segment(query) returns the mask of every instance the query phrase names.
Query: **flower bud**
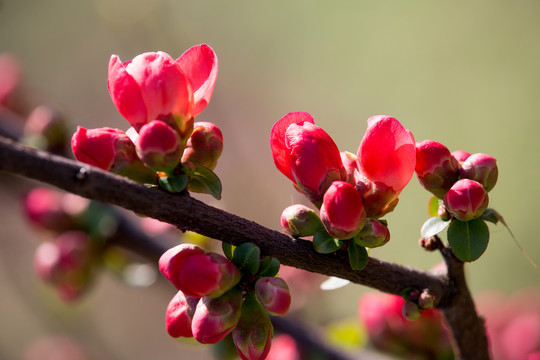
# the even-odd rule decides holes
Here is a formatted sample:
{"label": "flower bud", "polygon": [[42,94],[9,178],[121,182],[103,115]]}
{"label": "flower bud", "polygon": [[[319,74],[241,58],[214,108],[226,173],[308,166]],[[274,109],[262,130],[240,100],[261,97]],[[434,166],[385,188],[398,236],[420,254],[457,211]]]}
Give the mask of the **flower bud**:
{"label": "flower bud", "polygon": [[196,307],[192,322],[192,329],[193,335],[198,342],[205,344],[214,344],[222,340],[226,335],[230,333],[237,324],[241,315],[242,301],[242,292],[238,288],[234,288],[217,298],[213,298],[203,297]]}
{"label": "flower bud", "polygon": [[460,170],[460,178],[470,179],[478,182],[483,185],[484,189],[488,192],[495,186],[498,176],[498,168],[496,163],[496,159],[486,154],[479,153],[469,156],[462,164]]}
{"label": "flower bud", "polygon": [[204,296],[214,298],[220,296],[229,290],[240,281],[241,274],[237,267],[225,257],[214,253],[206,253],[200,248],[194,245],[188,244],[181,244],[166,251],[161,257],[159,261],[159,268],[163,275],[178,289],[182,291],[189,296],[200,297]]}
{"label": "flower bud", "polygon": [[370,218],[379,218],[394,210],[399,200],[398,196],[399,192],[381,182],[374,183],[360,174],[358,173],[356,177],[356,183],[355,188],[362,196],[366,216]]}
{"label": "flower bud", "polygon": [[429,309],[433,308],[435,299],[433,295],[432,296],[428,289],[424,289],[420,295],[417,302],[420,308],[426,310],[424,309]]}
{"label": "flower bud", "polygon": [[66,123],[57,110],[47,106],[39,106],[33,110],[27,118],[24,129],[24,143],[37,148],[46,150],[54,153],[63,154],[65,151],[65,145],[68,141]]}
{"label": "flower bud", "polygon": [[71,140],[71,145],[74,155],[77,160],[130,178],[136,181],[151,183],[154,182],[155,174],[152,170],[146,168],[136,154],[135,147],[133,143],[125,133],[118,129],[107,128],[87,129],[82,127],[78,127]]}
{"label": "flower bud", "polygon": [[192,133],[187,142],[186,147],[182,156],[182,163],[191,162],[197,165],[201,165],[213,171],[221,154],[223,149],[223,137],[221,131],[215,124],[207,122],[196,122]]}
{"label": "flower bud", "polygon": [[247,294],[244,302],[242,306],[242,313],[239,321],[232,333],[232,337],[238,353],[241,359],[246,360],[264,360],[270,350],[273,333],[273,328],[268,315],[261,304],[257,300],[254,294]]}
{"label": "flower bud", "polygon": [[489,202],[489,198],[487,193],[481,184],[473,180],[467,179],[461,179],[454,184],[444,197],[444,204],[449,213],[455,218],[462,221],[468,221],[479,217],[486,209]]}
{"label": "flower bud", "polygon": [[410,301],[406,301],[403,305],[402,310],[402,314],[404,318],[410,321],[414,321],[418,320],[421,316],[421,311],[416,303]]}
{"label": "flower bud", "polygon": [[354,186],[344,181],[334,181],[324,195],[320,213],[321,219],[328,233],[335,238],[340,239],[348,239],[354,237],[363,227],[366,221],[366,217],[361,196],[359,192],[355,190]]}
{"label": "flower bud", "polygon": [[381,246],[387,243],[390,239],[390,233],[387,226],[382,222],[378,220],[374,219],[368,219],[363,229],[354,237],[354,241],[357,245],[365,247],[373,248]]}
{"label": "flower bud", "polygon": [[358,167],[357,156],[354,154],[347,151],[345,151],[340,153],[343,165],[347,173],[347,179],[346,181],[352,184],[356,183],[355,182],[355,173],[358,172]]}
{"label": "flower bud", "polygon": [[187,296],[180,291],[171,299],[166,311],[166,329],[169,335],[175,338],[180,337],[193,337],[192,328],[192,319],[196,308],[200,298]]}
{"label": "flower bud", "polygon": [[66,230],[71,224],[71,220],[62,207],[62,194],[51,189],[45,188],[35,188],[26,195],[23,200],[23,209],[28,219],[33,223],[43,228],[50,230]]}
{"label": "flower bud", "polygon": [[284,231],[290,235],[299,237],[308,236],[312,236],[324,227],[317,213],[312,209],[306,206],[300,204],[296,204],[290,206],[283,210],[280,222]]}
{"label": "flower bud", "polygon": [[255,292],[258,300],[271,315],[277,315],[282,316],[286,314],[291,304],[291,298],[288,286],[282,278],[276,277],[262,277],[255,284]]}
{"label": "flower bud", "polygon": [[452,156],[457,160],[460,165],[471,155],[470,153],[462,150],[456,150],[451,153]]}
{"label": "flower bud", "polygon": [[296,189],[302,193],[317,206],[321,205],[322,197],[332,182],[338,180],[347,180],[347,174],[341,160],[341,156],[336,145],[329,135],[321,128],[313,124],[313,118],[306,112],[295,112],[286,115],[274,124],[271,133],[271,145],[274,162],[277,168],[285,175],[294,182]]}
{"label": "flower bud", "polygon": [[449,150],[443,145],[437,142],[430,140],[425,140],[416,144],[416,165],[415,169],[419,180],[422,186],[439,198],[443,198],[445,194],[458,179],[459,173],[459,163],[451,154]]}
{"label": "flower bud", "polygon": [[159,120],[154,120],[141,127],[136,145],[136,150],[139,157],[145,165],[156,171],[170,172],[177,166],[180,161],[184,148],[184,144],[175,130],[164,122]]}

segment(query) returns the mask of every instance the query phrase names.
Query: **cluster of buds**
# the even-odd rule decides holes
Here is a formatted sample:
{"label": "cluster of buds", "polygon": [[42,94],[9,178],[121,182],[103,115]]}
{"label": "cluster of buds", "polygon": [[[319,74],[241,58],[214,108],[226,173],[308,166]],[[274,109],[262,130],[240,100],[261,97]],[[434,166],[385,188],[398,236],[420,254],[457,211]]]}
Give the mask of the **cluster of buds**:
{"label": "cluster of buds", "polygon": [[451,153],[443,144],[430,140],[426,140],[416,144],[416,172],[419,180],[423,187],[443,202],[438,215],[447,220],[451,217],[461,221],[469,221],[480,217],[488,207],[489,199],[488,192],[497,184],[498,170],[495,158],[483,153],[470,154],[464,151],[456,151]]}
{"label": "cluster of buds", "polygon": [[102,242],[96,240],[98,233],[92,238],[89,234],[88,227],[91,221],[97,227],[95,213],[101,211],[93,208],[90,201],[72,194],[62,193],[46,188],[34,188],[23,198],[23,210],[28,220],[39,230],[47,231],[54,240],[42,242],[35,251],[34,260],[35,271],[40,279],[54,287],[61,300],[68,302],[78,299],[90,287],[102,248]]}
{"label": "cluster of buds", "polygon": [[193,244],[182,244],[170,249],[163,254],[159,262],[160,271],[179,291],[169,304],[166,313],[166,328],[171,337],[193,337],[199,342],[205,344],[214,344],[220,342],[230,333],[239,355],[242,359],[265,359],[269,352],[274,331],[268,314],[283,316],[288,310],[291,302],[289,290],[284,280],[276,276],[279,270],[279,263],[276,258],[268,257],[261,259],[259,248],[249,242],[235,248],[224,246],[225,256],[215,253],[206,252]]}
{"label": "cluster of buds", "polygon": [[[361,248],[382,246],[389,241],[389,232],[386,222],[379,219],[394,209],[398,201],[398,196],[410,180],[414,172],[416,159],[414,138],[410,131],[406,129],[393,117],[380,115],[369,118],[367,129],[356,154],[348,152],[340,152],[331,137],[322,129],[316,125],[310,114],[303,112],[294,112],[286,115],[273,125],[270,142],[274,161],[277,168],[293,182],[295,188],[309,199],[320,211],[319,216],[305,207],[294,205],[283,212],[281,222],[283,229],[292,236],[307,236],[316,235],[314,241],[316,249],[326,252],[331,252],[340,248],[343,240],[353,239],[348,248],[355,246]],[[322,239],[324,250],[317,246],[317,239]]]}
{"label": "cluster of buds", "polygon": [[[422,315],[417,321],[410,321],[411,314],[415,313],[417,319],[419,314],[418,307],[419,299],[415,301],[407,300],[399,296],[381,293],[366,293],[359,300],[358,306],[360,321],[367,331],[371,345],[380,350],[391,353],[401,358],[452,358],[452,350],[449,335],[438,310],[432,308],[422,311]],[[416,295],[420,295],[425,292],[416,292]]]}
{"label": "cluster of buds", "polygon": [[[194,118],[199,115],[210,101],[218,74],[218,62],[216,54],[210,46],[203,44],[188,49],[176,60],[164,52],[152,52],[140,54],[130,61],[123,63],[116,54],[111,57],[108,72],[108,87],[113,103],[131,126],[124,134],[123,130],[110,128],[86,129],[79,126],[70,143],[74,154],[78,160],[127,177],[139,182],[148,183],[157,182],[169,191],[178,192],[187,188],[193,191],[207,192],[219,198],[221,190],[219,180],[212,171],[215,167],[223,147],[222,133],[216,125],[206,122],[194,122]],[[190,179],[194,185],[189,187]]]}

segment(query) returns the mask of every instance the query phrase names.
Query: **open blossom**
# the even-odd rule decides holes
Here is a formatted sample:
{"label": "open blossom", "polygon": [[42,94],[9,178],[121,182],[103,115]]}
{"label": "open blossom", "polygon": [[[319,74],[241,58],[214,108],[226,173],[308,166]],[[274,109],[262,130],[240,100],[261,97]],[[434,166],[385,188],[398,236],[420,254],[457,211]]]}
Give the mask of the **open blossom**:
{"label": "open blossom", "polygon": [[274,124],[271,133],[271,150],[276,167],[294,183],[295,187],[316,205],[320,206],[324,194],[332,182],[338,180],[347,180],[347,174],[343,166],[340,153],[335,143],[325,131],[313,123],[313,119],[310,114],[303,112],[294,112],[286,115]]}
{"label": "open blossom", "polygon": [[189,120],[199,114],[209,102],[213,92],[218,70],[218,63],[216,55],[209,45],[203,44],[190,48],[176,60],[164,52],[151,52],[140,54],[130,61],[122,63],[118,56],[113,55],[110,60],[108,74],[108,87],[113,102],[119,111],[137,131],[144,125],[153,120],[173,117],[181,134],[189,135],[186,130]]}
{"label": "open blossom", "polygon": [[398,201],[398,195],[408,183],[413,175],[416,161],[414,137],[411,132],[403,127],[396,118],[384,115],[379,115],[368,118],[368,127],[359,147],[357,154],[358,171],[356,177],[356,188],[362,195],[366,216],[376,218],[380,217],[394,209]]}
{"label": "open blossom", "polygon": [[356,190],[354,186],[349,183],[342,181],[334,181],[324,195],[320,213],[321,219],[328,233],[335,238],[340,239],[348,239],[353,237],[363,228],[366,221],[366,217],[361,194]]}
{"label": "open blossom", "polygon": [[461,179],[454,184],[446,194],[444,197],[444,206],[450,214],[458,220],[465,221],[471,220],[479,217],[486,209],[489,202],[489,198],[487,193],[481,184],[473,180],[467,179]]}
{"label": "open blossom", "polygon": [[218,297],[228,291],[240,281],[241,275],[237,267],[225,257],[214,253],[205,253],[203,249],[191,244],[181,244],[166,251],[161,257],[159,261],[159,268],[163,275],[179,290],[183,291],[185,295],[197,297]]}

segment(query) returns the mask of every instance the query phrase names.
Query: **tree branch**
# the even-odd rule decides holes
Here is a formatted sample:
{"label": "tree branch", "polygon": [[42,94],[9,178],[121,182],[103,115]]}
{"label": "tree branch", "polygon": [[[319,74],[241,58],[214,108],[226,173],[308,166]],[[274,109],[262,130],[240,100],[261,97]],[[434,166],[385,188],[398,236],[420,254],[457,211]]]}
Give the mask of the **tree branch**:
{"label": "tree branch", "polygon": [[[428,288],[436,299],[436,306],[441,309],[455,339],[456,351],[462,359],[489,359],[484,325],[477,315],[465,280],[463,268],[464,264],[454,257],[449,248],[441,250],[448,268],[448,276],[441,276],[369,257],[368,265],[361,272],[350,269],[346,252],[339,252],[333,255],[325,255],[315,252],[311,242],[291,237],[235,215],[205,204],[189,196],[188,192],[181,194],[171,194],[157,188],[151,188],[114,174],[42,151],[29,148],[8,139],[0,137],[0,170],[38,180],[90,199],[106,202],[174,225],[183,230],[191,230],[206,236],[235,245],[251,242],[259,246],[263,254],[275,257],[283,264],[318,273],[341,278],[385,292],[400,295],[409,287],[420,289]],[[143,241],[136,246],[145,246]]]}

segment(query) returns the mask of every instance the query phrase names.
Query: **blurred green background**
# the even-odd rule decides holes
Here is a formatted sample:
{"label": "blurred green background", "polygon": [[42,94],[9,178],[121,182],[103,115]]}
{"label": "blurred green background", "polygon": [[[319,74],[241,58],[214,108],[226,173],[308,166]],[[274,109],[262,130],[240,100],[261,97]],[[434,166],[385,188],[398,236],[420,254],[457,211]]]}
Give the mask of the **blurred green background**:
{"label": "blurred green background", "polygon": [[[223,201],[215,202],[210,196],[200,197],[209,203],[278,230],[281,210],[292,203],[305,202],[288,180],[275,169],[268,144],[271,125],[289,111],[307,111],[332,136],[340,149],[356,152],[370,116],[380,114],[393,115],[420,140],[430,139],[442,142],[451,150],[488,153],[498,159],[499,182],[490,195],[490,205],[502,213],[517,239],[536,263],[540,263],[540,243],[535,232],[540,180],[538,135],[540,130],[540,3],[536,0],[491,0],[442,2],[420,1],[300,1],[50,0],[46,1],[4,0],[0,2],[0,52],[11,52],[19,58],[24,70],[24,83],[36,102],[56,105],[70,120],[71,126],[128,128],[127,123],[114,108],[106,88],[107,66],[111,54],[118,54],[124,62],[143,52],[162,50],[176,58],[186,49],[198,43],[210,43],[219,57],[220,70],[212,101],[197,120],[214,122],[223,130],[225,149],[216,171],[224,184]],[[101,349],[95,353],[108,359],[176,359],[176,344],[164,333],[163,316],[170,292],[166,286],[146,291],[122,288],[112,277],[104,275],[89,298],[67,312],[49,299],[44,305],[31,270],[32,252],[36,242],[17,213],[19,207],[8,186],[0,188],[1,253],[0,262],[0,358],[18,358],[34,338],[49,331],[70,332]],[[484,256],[468,266],[471,289],[476,293],[496,288],[510,293],[520,288],[540,285],[540,272],[527,262],[503,226],[490,226],[491,242]],[[417,244],[420,226],[427,217],[427,194],[414,178],[401,195],[400,205],[388,217],[392,239],[384,248],[372,250],[371,256],[427,269],[441,261],[440,255],[424,252]],[[322,296],[303,310],[314,323],[325,323],[356,315],[357,297],[366,288],[351,286]],[[208,357],[206,348],[183,344],[183,350]]]}

